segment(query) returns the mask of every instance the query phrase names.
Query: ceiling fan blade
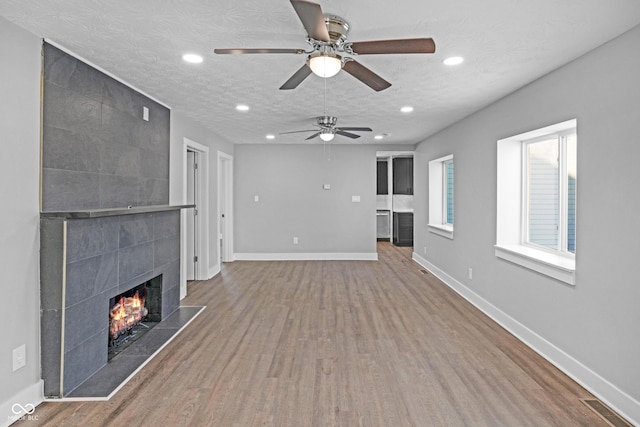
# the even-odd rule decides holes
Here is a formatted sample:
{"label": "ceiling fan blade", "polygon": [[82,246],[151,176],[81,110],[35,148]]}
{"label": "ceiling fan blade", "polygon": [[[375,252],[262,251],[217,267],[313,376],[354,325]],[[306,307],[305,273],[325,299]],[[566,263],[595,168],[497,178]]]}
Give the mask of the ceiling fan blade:
{"label": "ceiling fan blade", "polygon": [[294,89],[305,79],[312,73],[312,71],[309,66],[305,63],[302,67],[295,72],[279,89],[282,90],[287,90]]}
{"label": "ceiling fan blade", "polygon": [[351,60],[346,62],[343,68],[345,71],[364,83],[376,91],[380,91],[386,89],[391,86],[391,84],[355,60]]}
{"label": "ceiling fan blade", "polygon": [[356,134],[355,134],[341,130],[336,130],[336,134],[340,135],[353,139],[359,138],[361,136]]}
{"label": "ceiling fan blade", "polygon": [[281,132],[280,134],[282,135],[287,134],[300,133],[309,132],[313,132],[318,131],[315,129],[305,130],[293,131]]}
{"label": "ceiling fan blade", "polygon": [[386,40],[374,41],[354,42],[350,45],[353,52],[360,55],[371,54],[398,54],[421,53],[435,53],[435,44],[432,38],[417,38],[413,39],[408,39]]}
{"label": "ceiling fan blade", "polygon": [[285,49],[273,48],[233,48],[231,49],[214,49],[214,53],[219,54],[301,54],[306,52],[302,49],[291,49],[283,48]]}
{"label": "ceiling fan blade", "polygon": [[306,138],[305,140],[309,140],[315,138],[320,135],[321,132],[318,132]]}
{"label": "ceiling fan blade", "polygon": [[347,131],[372,131],[372,129],[368,127],[339,127],[341,128],[336,128],[336,130]]}
{"label": "ceiling fan blade", "polygon": [[301,0],[291,0],[291,3],[299,17],[308,35],[313,39],[326,42],[330,41],[329,33],[327,29],[323,13],[320,5],[309,1]]}

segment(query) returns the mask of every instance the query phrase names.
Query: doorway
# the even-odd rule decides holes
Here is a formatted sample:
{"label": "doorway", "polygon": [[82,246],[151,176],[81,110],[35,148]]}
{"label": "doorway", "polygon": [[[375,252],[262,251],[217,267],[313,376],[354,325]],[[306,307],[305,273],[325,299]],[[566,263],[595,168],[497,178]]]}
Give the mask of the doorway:
{"label": "doorway", "polygon": [[186,296],[186,280],[204,280],[210,277],[208,269],[209,249],[209,217],[208,213],[209,169],[209,148],[186,138],[183,141],[183,204],[195,205],[194,208],[182,210],[182,248],[181,258],[182,262],[182,270],[185,274],[181,279],[181,298]]}
{"label": "doorway", "polygon": [[217,203],[218,209],[217,221],[218,227],[218,254],[219,266],[223,262],[230,262],[234,261],[233,241],[233,157],[218,151],[218,199]]}
{"label": "doorway", "polygon": [[389,241],[398,246],[413,246],[414,176],[413,171],[414,151],[377,151],[376,156],[377,163],[376,226],[376,232],[377,240]]}

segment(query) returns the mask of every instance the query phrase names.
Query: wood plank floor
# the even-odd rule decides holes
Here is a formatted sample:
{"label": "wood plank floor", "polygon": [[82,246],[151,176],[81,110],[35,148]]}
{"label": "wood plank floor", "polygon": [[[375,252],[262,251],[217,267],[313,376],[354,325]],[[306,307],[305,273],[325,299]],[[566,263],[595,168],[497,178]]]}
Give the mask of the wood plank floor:
{"label": "wood plank floor", "polygon": [[43,403],[36,410],[38,421],[25,421],[22,425],[119,426],[393,426],[607,426],[578,399],[591,395],[441,283],[411,260],[411,248],[398,248],[386,243],[379,243],[379,261],[353,261],[237,262],[226,264],[215,279],[191,283],[183,305],[206,305],[207,309],[108,402]]}

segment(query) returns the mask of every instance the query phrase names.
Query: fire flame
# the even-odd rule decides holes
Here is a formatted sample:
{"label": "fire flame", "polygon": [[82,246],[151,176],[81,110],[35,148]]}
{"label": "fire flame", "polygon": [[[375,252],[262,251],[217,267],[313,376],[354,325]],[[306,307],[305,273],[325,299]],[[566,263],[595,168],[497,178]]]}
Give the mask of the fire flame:
{"label": "fire flame", "polygon": [[140,297],[137,291],[133,297],[121,297],[119,302],[112,307],[110,313],[110,336],[112,339],[117,337],[131,328],[138,323],[147,315],[148,311],[144,305],[145,299]]}

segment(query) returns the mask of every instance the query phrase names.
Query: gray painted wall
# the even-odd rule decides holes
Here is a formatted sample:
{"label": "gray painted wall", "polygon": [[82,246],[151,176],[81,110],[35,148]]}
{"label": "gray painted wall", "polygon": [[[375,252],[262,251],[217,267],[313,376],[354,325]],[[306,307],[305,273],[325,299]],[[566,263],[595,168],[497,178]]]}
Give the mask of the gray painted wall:
{"label": "gray painted wall", "polygon": [[[169,109],[53,46],[44,44],[43,140],[42,161],[43,170],[42,211],[60,211],[168,204],[169,197]],[[149,108],[149,121],[143,121],[143,107]]]}
{"label": "gray painted wall", "polygon": [[[6,423],[7,417],[12,415],[11,406],[15,403],[39,403],[30,399],[39,395],[40,375],[39,352],[39,287],[38,283],[39,247],[39,156],[41,43],[40,39],[0,17],[0,137],[0,191],[4,205],[0,212],[0,291],[3,296],[3,308],[4,324],[0,337],[0,424]],[[26,367],[12,373],[12,349],[26,343]]]}
{"label": "gray painted wall", "polygon": [[[268,145],[240,144],[235,146],[234,193],[235,227],[234,232],[235,252],[241,254],[376,254],[376,151],[390,149],[385,146],[327,144],[316,143],[301,145]],[[397,150],[410,150],[414,148],[404,146],[390,148]],[[352,196],[360,196],[360,203],[352,203]],[[323,190],[323,184],[330,184],[331,190]],[[300,242],[295,246],[292,239],[297,236]],[[259,202],[254,201],[255,196],[259,196]]]}
{"label": "gray painted wall", "polygon": [[[576,361],[573,374],[589,382],[594,391],[640,423],[640,282],[634,267],[640,254],[639,192],[640,170],[637,165],[640,154],[640,86],[639,82],[640,56],[634,54],[640,45],[640,27],[628,33],[529,85],[419,144],[416,155],[415,212],[415,254],[424,258],[479,297],[536,334]],[[496,141],[500,139],[576,117],[578,125],[578,168],[576,286],[572,287],[494,257],[496,231]],[[452,241],[427,231],[428,196],[427,161],[452,153],[455,159],[455,236]],[[473,280],[468,280],[467,269],[473,267]],[[593,375],[581,373],[580,362]]]}

